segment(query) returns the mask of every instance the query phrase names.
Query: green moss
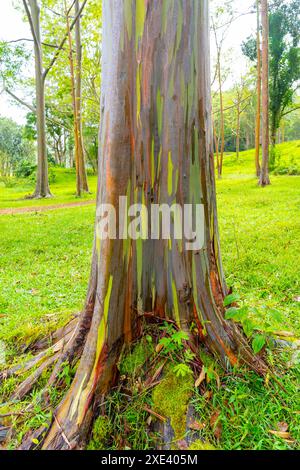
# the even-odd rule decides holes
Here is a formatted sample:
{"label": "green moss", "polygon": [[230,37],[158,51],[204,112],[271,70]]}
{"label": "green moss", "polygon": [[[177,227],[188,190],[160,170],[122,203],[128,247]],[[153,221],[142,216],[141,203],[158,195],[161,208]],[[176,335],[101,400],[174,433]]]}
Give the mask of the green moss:
{"label": "green moss", "polygon": [[197,441],[193,442],[189,448],[189,450],[217,450],[215,447],[208,442],[204,442],[200,440],[195,440]]}
{"label": "green moss", "polygon": [[122,358],[119,367],[120,373],[123,375],[131,375],[135,373],[138,368],[142,367],[145,362],[152,352],[153,346],[143,341],[137,344],[131,351]]}
{"label": "green moss", "polygon": [[153,394],[154,410],[161,415],[170,419],[170,423],[174,431],[175,437],[176,439],[180,439],[184,436],[186,429],[186,417],[188,404],[192,394],[193,384],[193,377],[190,375],[183,377],[177,377],[173,371],[169,371],[166,376],[158,386],[154,389]]}
{"label": "green moss", "polygon": [[101,416],[96,419],[93,427],[92,434],[92,438],[87,446],[87,450],[107,450],[107,444],[108,440],[112,433],[112,429],[111,424],[109,420],[106,416]]}

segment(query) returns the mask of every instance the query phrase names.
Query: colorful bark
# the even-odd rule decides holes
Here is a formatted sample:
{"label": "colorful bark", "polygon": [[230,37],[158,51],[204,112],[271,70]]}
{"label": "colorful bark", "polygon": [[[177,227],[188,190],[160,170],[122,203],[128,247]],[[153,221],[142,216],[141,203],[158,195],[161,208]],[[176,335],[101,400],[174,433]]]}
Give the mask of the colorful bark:
{"label": "colorful bark", "polygon": [[96,234],[88,303],[90,311],[93,303],[91,323],[84,349],[73,384],[56,413],[56,418],[45,441],[44,449],[61,449],[80,444],[90,423],[92,405],[96,405],[101,395],[107,391],[114,378],[115,366],[121,345],[136,335],[139,325],[138,313],[150,312],[173,319],[186,329],[191,321],[197,321],[200,336],[224,363],[237,364],[239,360],[261,370],[263,366],[253,358],[249,347],[237,327],[223,319],[223,301],[226,290],[221,264],[217,220],[211,121],[208,2],[195,0],[103,0],[103,51],[98,204],[109,203],[119,210],[119,196],[129,196],[130,203],[145,203],[149,210],[152,203],[205,204],[205,247],[197,252],[187,251],[185,245],[176,240],[98,240]]}

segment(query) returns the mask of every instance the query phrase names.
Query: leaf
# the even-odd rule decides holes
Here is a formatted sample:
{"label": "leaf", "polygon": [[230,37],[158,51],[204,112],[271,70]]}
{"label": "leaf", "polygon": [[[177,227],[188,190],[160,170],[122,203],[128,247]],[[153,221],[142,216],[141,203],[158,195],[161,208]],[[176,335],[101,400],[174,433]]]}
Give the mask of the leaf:
{"label": "leaf", "polygon": [[38,439],[34,438],[33,437],[32,442],[33,444],[38,445],[39,443]]}
{"label": "leaf", "polygon": [[294,333],[286,331],[274,331],[274,335],[284,337],[294,337],[295,335]]}
{"label": "leaf", "polygon": [[177,377],[185,377],[188,375],[193,373],[189,366],[185,364],[181,363],[174,367],[174,371]]}
{"label": "leaf", "polygon": [[253,340],[252,343],[252,347],[255,354],[258,354],[262,349],[265,345],[266,344],[266,340],[264,336],[262,335],[256,335]]}
{"label": "leaf", "polygon": [[206,426],[206,424],[205,423],[201,423],[195,420],[193,421],[189,424],[189,428],[192,430],[199,431],[203,430]]}
{"label": "leaf", "polygon": [[228,321],[228,319],[232,319],[236,321],[241,321],[245,319],[248,313],[248,309],[244,307],[242,308],[231,307],[226,311],[225,316],[225,317]]}
{"label": "leaf", "polygon": [[240,300],[240,298],[239,294],[235,293],[232,293],[225,297],[223,305],[226,307]]}
{"label": "leaf", "polygon": [[279,431],[269,430],[269,434],[270,433],[285,440],[291,440],[291,436],[289,432],[285,431]]}
{"label": "leaf", "polygon": [[247,337],[250,338],[253,334],[254,328],[255,330],[255,325],[253,323],[250,319],[246,319],[245,321],[244,319],[242,326],[243,324],[243,329]]}
{"label": "leaf", "polygon": [[233,319],[239,314],[240,309],[239,309],[235,307],[232,307],[228,309],[225,314],[225,318],[226,320]]}
{"label": "leaf", "polygon": [[195,387],[198,388],[205,379],[206,375],[205,368],[203,365],[199,378],[198,378],[195,383]]}
{"label": "leaf", "polygon": [[220,421],[221,410],[217,410],[211,417],[210,421],[210,425],[214,433],[215,438],[219,440],[221,438],[222,432],[222,425]]}
{"label": "leaf", "polygon": [[179,440],[181,441],[177,441],[177,445],[180,450],[187,450],[189,446],[188,445],[187,441],[185,440]]}
{"label": "leaf", "polygon": [[183,331],[179,331],[173,334],[171,339],[179,345],[181,345],[184,340],[188,340],[189,339],[189,335],[185,332]]}

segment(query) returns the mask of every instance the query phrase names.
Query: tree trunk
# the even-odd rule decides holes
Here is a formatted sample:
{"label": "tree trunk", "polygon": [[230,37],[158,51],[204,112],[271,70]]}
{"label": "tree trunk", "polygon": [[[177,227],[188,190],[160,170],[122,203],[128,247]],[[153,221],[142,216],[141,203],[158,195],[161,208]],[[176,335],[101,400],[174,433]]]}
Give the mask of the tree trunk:
{"label": "tree trunk", "polygon": [[[77,344],[85,344],[72,386],[55,413],[55,418],[44,442],[44,449],[68,449],[83,446],[89,429],[94,410],[103,394],[108,391],[116,376],[116,365],[123,342],[130,342],[137,334],[140,312],[153,312],[158,316],[175,320],[180,327],[189,331],[189,326],[193,321],[197,326],[200,336],[213,353],[217,355],[226,367],[245,363],[261,374],[265,373],[265,364],[252,353],[247,341],[236,324],[224,320],[223,300],[227,292],[222,270],[217,221],[210,94],[209,33],[208,1],[164,0],[103,0],[103,47],[100,147],[97,209],[102,204],[111,204],[119,211],[119,197],[128,195],[130,203],[144,203],[149,210],[152,203],[204,204],[205,234],[204,248],[197,251],[187,251],[186,244],[173,240],[123,240],[122,236],[115,239],[100,240],[99,232],[96,228],[91,275],[86,304],[68,351],[61,360],[70,359]],[[143,234],[147,226],[143,220],[141,230]]]}
{"label": "tree trunk", "polygon": [[262,164],[259,185],[265,186],[270,184],[269,173],[269,29],[268,6],[268,0],[261,0],[262,8]]}
{"label": "tree trunk", "polygon": [[236,157],[237,161],[239,159],[240,149],[240,123],[241,115],[240,104],[240,100],[238,103],[237,114],[237,118],[236,135]]}
{"label": "tree trunk", "polygon": [[37,147],[38,151],[37,174],[37,178],[35,191],[32,197],[37,198],[51,197],[51,194],[49,186],[48,173],[47,147],[46,142],[46,128],[45,105],[45,82],[43,74],[43,61],[40,26],[40,11],[37,0],[29,0],[34,40],[35,70],[36,105],[37,123]]}
{"label": "tree trunk", "polygon": [[79,0],[75,0],[75,16],[79,16],[75,26],[75,33],[76,55],[76,85],[75,89],[76,97],[77,126],[79,135],[78,138],[78,142],[79,146],[78,150],[80,177],[82,187],[82,191],[89,192],[86,170],[83,138],[82,125],[82,81],[81,77],[82,69],[82,54],[81,31],[81,24],[79,12],[80,12]]}
{"label": "tree trunk", "polygon": [[260,178],[260,145],[261,111],[261,55],[260,32],[260,0],[257,0],[257,100],[256,119],[255,142],[255,158],[256,176]]}
{"label": "tree trunk", "polygon": [[225,142],[225,133],[224,126],[225,128],[224,117],[224,109],[223,98],[222,83],[221,70],[220,55],[219,53],[218,64],[217,63],[218,73],[219,92],[220,104],[220,126],[221,140],[220,157],[219,161],[220,161],[218,173],[218,177],[220,178],[222,177],[223,167],[224,152]]}

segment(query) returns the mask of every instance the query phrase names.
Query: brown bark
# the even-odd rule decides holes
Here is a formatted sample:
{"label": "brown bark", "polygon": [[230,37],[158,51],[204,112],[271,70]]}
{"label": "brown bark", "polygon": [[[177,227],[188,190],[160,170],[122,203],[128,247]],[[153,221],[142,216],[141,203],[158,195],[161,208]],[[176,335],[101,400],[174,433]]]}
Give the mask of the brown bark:
{"label": "brown bark", "polygon": [[260,168],[260,141],[261,119],[261,52],[260,29],[260,0],[257,0],[257,103],[256,118],[255,141],[255,158],[256,176],[259,177],[261,169]]}
{"label": "brown bark", "polygon": [[263,187],[270,184],[269,173],[269,29],[268,6],[268,0],[261,0],[262,12],[262,161],[260,178],[259,183]]}
{"label": "brown bark", "polygon": [[78,138],[79,140],[79,149],[78,147],[79,154],[78,156],[80,164],[80,176],[82,188],[82,191],[89,192],[89,188],[87,178],[83,137],[82,112],[82,51],[81,34],[81,30],[80,9],[79,0],[75,0],[75,15],[78,16],[78,19],[75,26],[75,33],[76,55],[76,85],[75,89],[76,97],[77,127],[79,134]]}
{"label": "brown bark", "polygon": [[32,197],[35,198],[51,197],[48,178],[48,163],[47,156],[46,133],[45,100],[45,81],[43,73],[43,60],[40,25],[40,9],[37,0],[29,0],[29,11],[26,3],[28,19],[30,17],[30,24],[32,31],[34,42],[35,70],[36,105],[37,127],[37,144],[38,156],[36,188]]}
{"label": "brown bark", "polygon": [[[85,166],[82,130],[81,107],[81,66],[82,58],[80,32],[80,15],[75,26],[76,44],[76,65],[75,67],[73,52],[73,44],[70,26],[69,12],[65,1],[65,6],[67,26],[68,36],[71,83],[72,104],[74,119],[74,148],[76,172],[76,195],[80,197],[83,192],[87,192],[89,191]],[[80,8],[79,7],[79,2],[75,2],[75,10],[76,16],[79,15]]]}
{"label": "brown bark", "polygon": [[224,154],[225,142],[225,132],[224,111],[223,97],[222,82],[221,72],[220,53],[219,56],[217,66],[217,72],[219,87],[220,110],[220,138],[221,140],[220,155],[218,171],[218,177],[220,178],[222,177],[223,167]]}
{"label": "brown bark", "polygon": [[205,215],[205,234],[204,247],[198,251],[188,251],[185,244],[175,240],[151,239],[125,240],[121,238],[101,240],[96,229],[89,288],[85,307],[66,349],[55,368],[52,379],[58,375],[60,364],[67,359],[70,363],[80,355],[80,360],[73,383],[56,411],[52,425],[44,440],[44,449],[62,449],[79,448],[84,445],[93,415],[93,411],[116,378],[116,365],[122,345],[134,339],[139,329],[139,312],[175,320],[179,328],[188,330],[191,323],[197,324],[199,336],[226,367],[244,364],[264,375],[266,367],[260,359],[254,356],[247,341],[236,324],[224,319],[223,299],[227,292],[221,261],[217,219],[210,90],[209,35],[208,1],[164,0],[103,0],[103,51],[99,177],[97,205],[110,203],[119,210],[119,197],[127,195],[130,202],[144,203],[150,209],[151,204],[203,204]]}

